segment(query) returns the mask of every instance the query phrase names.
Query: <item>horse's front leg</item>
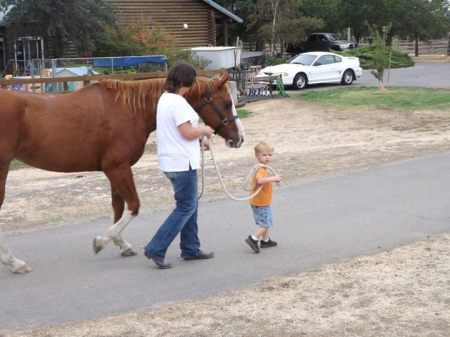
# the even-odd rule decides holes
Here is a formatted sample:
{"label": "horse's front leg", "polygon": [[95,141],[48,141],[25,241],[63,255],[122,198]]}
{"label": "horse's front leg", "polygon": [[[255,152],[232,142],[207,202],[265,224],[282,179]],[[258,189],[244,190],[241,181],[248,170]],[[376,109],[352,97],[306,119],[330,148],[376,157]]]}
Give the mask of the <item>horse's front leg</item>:
{"label": "horse's front leg", "polygon": [[121,255],[124,256],[132,256],[137,255],[130,244],[123,240],[121,233],[126,227],[135,217],[132,213],[132,211],[126,211],[121,218],[110,227],[107,230],[103,235],[99,235],[95,237],[93,243],[93,247],[95,254],[99,253],[110,241],[113,241],[116,245],[120,247]]}
{"label": "horse's front leg", "polygon": [[[114,217],[115,223],[102,235],[96,236],[93,243],[93,247],[96,254],[102,250],[111,240],[120,247],[123,256],[129,256],[136,255],[130,244],[126,243],[122,238],[120,234],[138,213],[140,205],[133,178],[131,168],[129,165],[123,165],[120,167],[104,170],[111,183],[112,191],[112,202],[114,210]],[[127,204],[128,210],[124,213],[124,200]]]}
{"label": "horse's front leg", "polygon": [[[121,218],[124,212],[124,206],[125,202],[113,185],[111,185],[111,189],[112,205],[114,213],[114,223],[117,223]],[[120,234],[113,239],[113,243],[120,248],[121,255],[125,257],[134,256],[138,254],[133,250],[131,245],[123,239],[121,234]]]}
{"label": "horse's front leg", "polygon": [[117,237],[113,238],[113,243],[120,248],[120,250],[121,256],[126,257],[134,256],[137,255],[136,251],[132,248],[131,244],[130,244],[123,239],[121,234],[120,233]]}

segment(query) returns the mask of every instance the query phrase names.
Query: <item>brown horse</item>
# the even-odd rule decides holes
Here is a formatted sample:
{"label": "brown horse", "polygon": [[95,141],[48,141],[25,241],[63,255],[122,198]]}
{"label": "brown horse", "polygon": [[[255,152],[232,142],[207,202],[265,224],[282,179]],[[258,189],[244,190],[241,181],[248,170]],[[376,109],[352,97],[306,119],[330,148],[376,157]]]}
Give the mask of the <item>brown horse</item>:
{"label": "brown horse", "polygon": [[[164,78],[141,81],[127,82],[112,80],[101,81],[72,93],[50,95],[44,94],[18,93],[0,89],[0,208],[4,200],[6,179],[11,161],[15,158],[27,164],[41,169],[60,172],[103,171],[110,181],[114,219],[114,224],[101,236],[94,238],[94,250],[96,254],[110,241],[119,246],[123,257],[137,254],[130,245],[122,239],[121,233],[128,224],[138,213],[140,204],[132,174],[131,166],[137,162],[144,152],[146,142],[150,133],[156,129],[156,104],[163,90]],[[242,127],[238,119],[225,74],[220,77],[211,79],[199,78],[185,97],[206,124],[210,126],[225,139],[227,146],[237,148],[242,144],[244,135]],[[0,261],[16,273],[24,273],[31,270],[25,262],[14,257],[6,244],[4,237],[0,230]],[[126,203],[128,209],[124,213]]]}

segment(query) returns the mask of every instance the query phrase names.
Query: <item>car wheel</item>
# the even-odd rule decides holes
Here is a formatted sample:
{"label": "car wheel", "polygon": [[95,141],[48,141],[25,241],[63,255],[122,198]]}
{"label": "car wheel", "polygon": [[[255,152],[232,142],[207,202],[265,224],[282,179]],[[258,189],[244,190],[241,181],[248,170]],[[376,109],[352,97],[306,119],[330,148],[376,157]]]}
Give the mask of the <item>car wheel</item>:
{"label": "car wheel", "polygon": [[352,70],[346,70],[343,75],[342,78],[341,83],[345,85],[349,85],[353,83],[354,78]]}
{"label": "car wheel", "polygon": [[293,83],[294,88],[299,90],[305,88],[307,84],[307,78],[305,74],[300,73],[295,76]]}

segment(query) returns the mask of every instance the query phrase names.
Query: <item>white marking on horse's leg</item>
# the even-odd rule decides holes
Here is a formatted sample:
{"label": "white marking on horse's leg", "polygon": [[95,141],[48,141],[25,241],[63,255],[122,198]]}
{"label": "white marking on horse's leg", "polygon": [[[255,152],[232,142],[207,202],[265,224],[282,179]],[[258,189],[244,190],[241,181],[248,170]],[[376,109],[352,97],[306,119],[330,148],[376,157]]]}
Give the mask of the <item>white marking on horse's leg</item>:
{"label": "white marking on horse's leg", "polygon": [[11,252],[8,248],[3,234],[0,230],[0,260],[3,264],[7,266],[15,273],[23,274],[31,271],[31,268],[27,266],[26,262],[23,261],[13,256]]}
{"label": "white marking on horse's leg", "polygon": [[120,251],[122,256],[126,257],[133,256],[137,255],[137,254],[133,249],[132,247],[128,242],[124,241],[121,234],[120,234],[114,238],[113,239],[113,243],[118,246],[120,247]]}
{"label": "white marking on horse's leg", "polygon": [[122,218],[109,228],[107,230],[103,236],[96,236],[93,243],[94,252],[97,254],[99,252],[112,240],[118,236],[135,217],[130,211],[127,211],[123,214]]}

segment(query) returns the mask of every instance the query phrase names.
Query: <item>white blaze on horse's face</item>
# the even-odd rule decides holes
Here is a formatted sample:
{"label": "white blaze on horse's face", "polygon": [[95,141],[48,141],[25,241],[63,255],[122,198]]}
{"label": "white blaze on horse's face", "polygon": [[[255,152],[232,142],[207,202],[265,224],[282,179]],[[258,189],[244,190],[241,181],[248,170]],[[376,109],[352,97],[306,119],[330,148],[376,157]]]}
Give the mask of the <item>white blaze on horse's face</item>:
{"label": "white blaze on horse's face", "polygon": [[[242,144],[244,140],[245,136],[244,129],[242,124],[239,118],[237,118],[233,121],[236,123],[237,130],[238,128],[239,141],[235,143],[233,140],[226,140],[226,144],[228,147],[232,147],[239,148]],[[235,107],[234,101],[231,93],[229,89],[228,91],[232,104],[232,108],[233,116],[238,116],[237,111]]]}

